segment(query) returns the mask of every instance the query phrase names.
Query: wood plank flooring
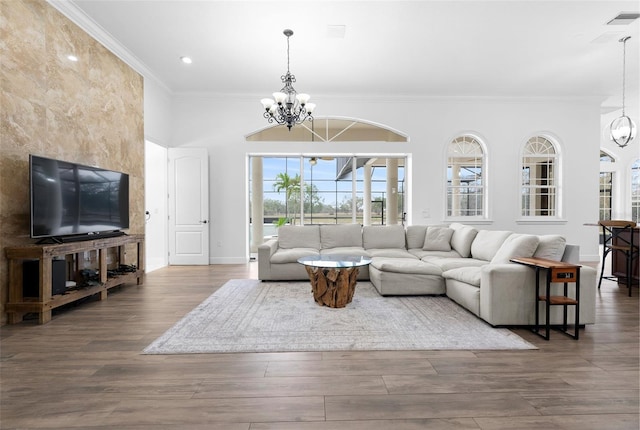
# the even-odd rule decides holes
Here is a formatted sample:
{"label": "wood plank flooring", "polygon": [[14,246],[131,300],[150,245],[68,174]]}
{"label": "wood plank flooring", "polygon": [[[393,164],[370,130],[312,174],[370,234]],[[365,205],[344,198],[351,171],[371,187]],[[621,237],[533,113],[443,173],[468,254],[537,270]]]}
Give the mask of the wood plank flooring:
{"label": "wood plank flooring", "polygon": [[626,288],[605,280],[597,298],[597,324],[581,332],[579,342],[553,331],[548,342],[521,328],[514,331],[540,348],[534,351],[479,351],[333,352],[234,354],[141,355],[143,349],[230,278],[256,278],[257,262],[244,265],[220,265],[200,267],[168,267],[148,274],[143,286],[128,285],[114,290],[106,301],[89,301],[54,314],[51,323],[38,326],[34,320],[0,328],[0,429],[173,429],[286,430],[547,429],[639,429],[639,290],[629,299]]}

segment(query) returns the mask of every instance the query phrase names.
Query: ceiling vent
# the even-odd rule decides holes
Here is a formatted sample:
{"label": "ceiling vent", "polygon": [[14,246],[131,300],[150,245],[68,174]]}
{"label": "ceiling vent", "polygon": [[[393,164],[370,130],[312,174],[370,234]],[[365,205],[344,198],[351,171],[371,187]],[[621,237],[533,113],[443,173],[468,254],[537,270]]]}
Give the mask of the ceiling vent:
{"label": "ceiling vent", "polygon": [[622,12],[606,24],[608,25],[627,25],[631,23],[640,17],[640,13],[634,12]]}

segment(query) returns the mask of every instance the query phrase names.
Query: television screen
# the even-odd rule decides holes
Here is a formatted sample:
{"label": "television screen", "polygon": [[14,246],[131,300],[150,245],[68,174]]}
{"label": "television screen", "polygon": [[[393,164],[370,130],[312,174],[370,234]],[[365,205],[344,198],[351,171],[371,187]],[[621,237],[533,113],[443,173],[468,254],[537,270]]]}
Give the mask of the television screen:
{"label": "television screen", "polygon": [[116,231],[129,228],[129,176],[124,173],[53,159],[30,155],[31,234],[32,238],[52,237]]}

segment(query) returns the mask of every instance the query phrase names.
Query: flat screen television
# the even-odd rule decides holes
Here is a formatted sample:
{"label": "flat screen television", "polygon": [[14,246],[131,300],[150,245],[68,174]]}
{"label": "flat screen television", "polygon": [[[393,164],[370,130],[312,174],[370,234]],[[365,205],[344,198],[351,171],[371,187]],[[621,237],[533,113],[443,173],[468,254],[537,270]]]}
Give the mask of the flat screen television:
{"label": "flat screen television", "polygon": [[52,238],[56,241],[91,239],[95,234],[112,235],[123,234],[120,230],[129,228],[129,174],[38,156],[32,154],[29,159],[30,171],[30,234],[32,238]]}

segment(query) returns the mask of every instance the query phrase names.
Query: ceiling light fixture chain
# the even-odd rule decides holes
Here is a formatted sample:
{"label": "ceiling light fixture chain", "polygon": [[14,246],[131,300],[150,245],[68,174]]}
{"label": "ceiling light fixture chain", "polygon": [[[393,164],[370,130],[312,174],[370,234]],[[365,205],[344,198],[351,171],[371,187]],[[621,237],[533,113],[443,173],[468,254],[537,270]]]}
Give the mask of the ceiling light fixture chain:
{"label": "ceiling light fixture chain", "polygon": [[610,139],[622,148],[626,147],[635,137],[636,133],[636,124],[625,114],[626,68],[626,43],[631,37],[629,36],[625,36],[618,41],[623,43],[623,54],[622,77],[622,115],[614,120],[610,123]]}
{"label": "ceiling light fixture chain", "polygon": [[298,94],[292,84],[296,82],[296,78],[290,71],[290,47],[289,38],[293,35],[293,31],[289,29],[285,29],[283,33],[287,38],[287,70],[286,74],[281,76],[281,80],[284,86],[279,92],[273,93],[274,100],[266,98],[261,100],[265,111],[263,115],[270,123],[276,122],[279,124],[285,124],[290,131],[293,125],[302,123],[306,120],[313,120],[312,112],[315,108],[315,104],[307,102],[311,97],[307,94]]}

